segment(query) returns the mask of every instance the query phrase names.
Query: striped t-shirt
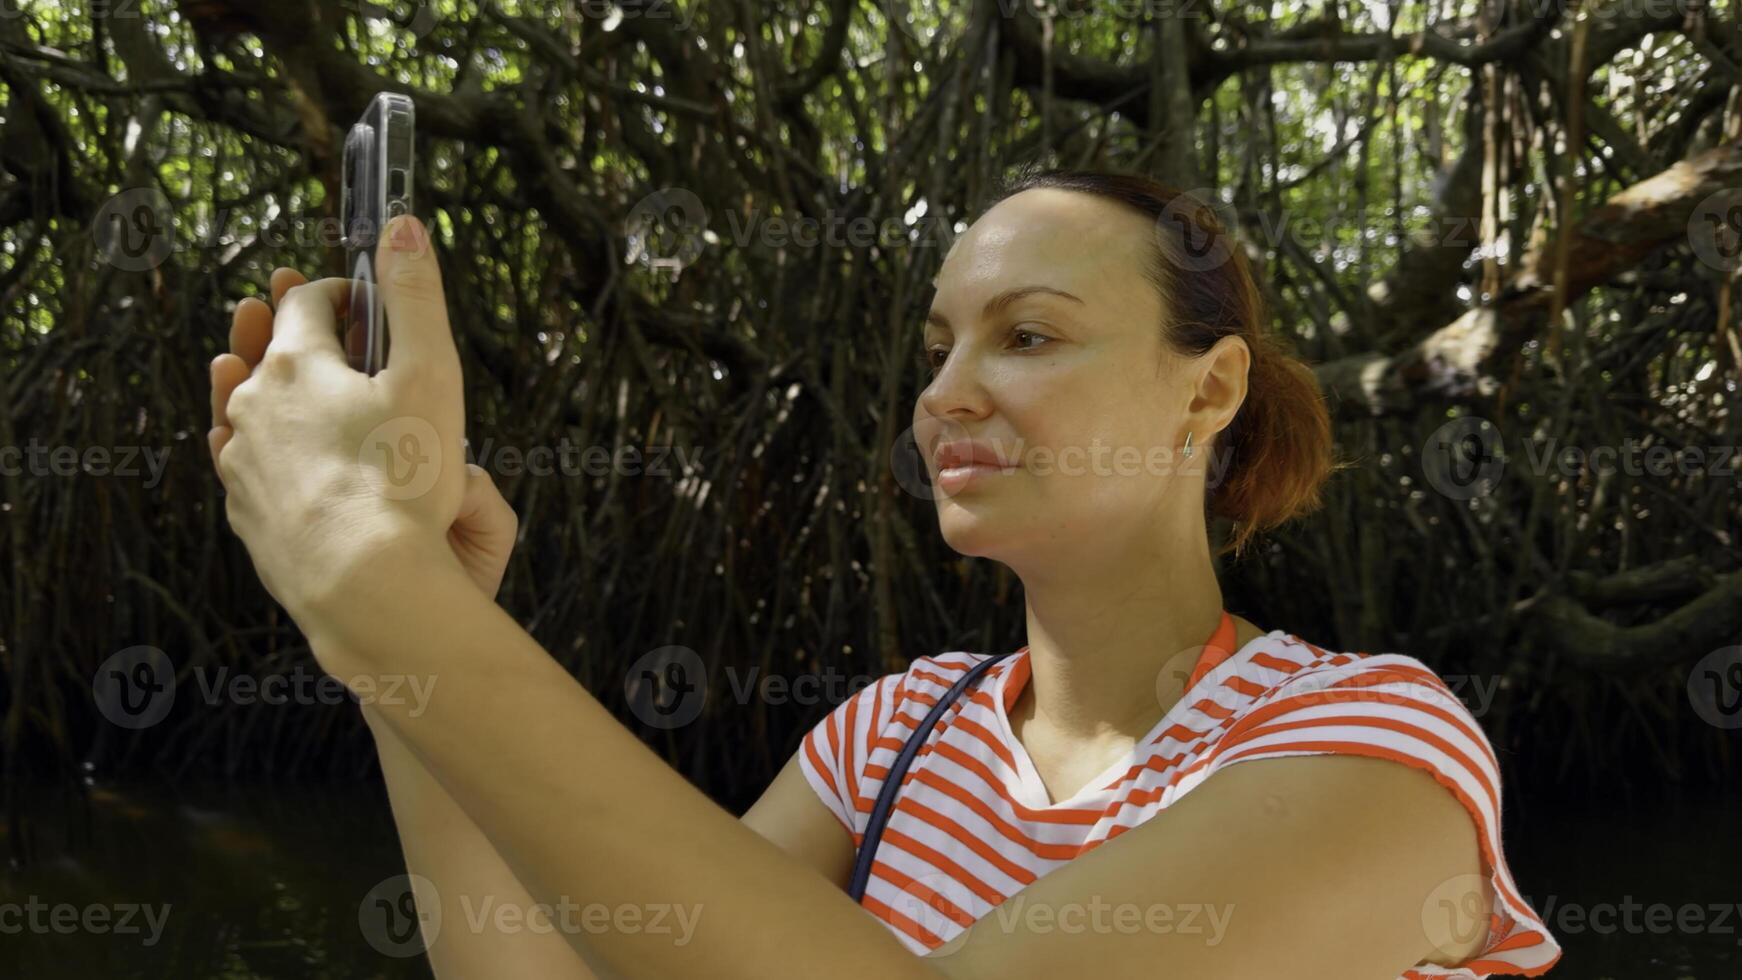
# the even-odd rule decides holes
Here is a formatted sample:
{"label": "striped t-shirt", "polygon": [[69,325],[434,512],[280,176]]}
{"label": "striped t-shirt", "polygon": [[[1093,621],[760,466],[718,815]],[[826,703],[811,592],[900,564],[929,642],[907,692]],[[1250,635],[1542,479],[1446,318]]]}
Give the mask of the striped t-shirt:
{"label": "striped t-shirt", "polygon": [[[1046,788],[1011,728],[1008,715],[1030,674],[1027,646],[987,670],[942,716],[911,763],[876,854],[861,904],[918,955],[938,947],[1043,875],[1166,808],[1222,767],[1247,760],[1311,754],[1352,754],[1391,759],[1426,770],[1457,797],[1474,817],[1495,900],[1482,950],[1453,967],[1425,964],[1405,971],[1401,980],[1541,974],[1561,956],[1560,946],[1514,885],[1502,851],[1500,774],[1493,748],[1475,719],[1437,675],[1419,660],[1400,654],[1333,653],[1275,629],[1230,653],[1208,646],[1182,697],[1124,759],[1067,799],[1050,804]],[[860,844],[888,768],[933,704],[985,654],[951,652],[916,660],[905,672],[889,674],[854,694],[806,734],[800,754],[802,772],[821,799]],[[1217,636],[1233,637],[1227,616]]]}

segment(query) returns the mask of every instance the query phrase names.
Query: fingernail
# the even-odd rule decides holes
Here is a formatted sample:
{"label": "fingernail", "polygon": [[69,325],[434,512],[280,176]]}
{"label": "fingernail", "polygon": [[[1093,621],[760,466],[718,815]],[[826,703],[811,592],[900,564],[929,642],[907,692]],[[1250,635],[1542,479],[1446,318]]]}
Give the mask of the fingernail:
{"label": "fingernail", "polygon": [[408,215],[397,218],[390,239],[392,248],[397,251],[410,252],[420,250],[422,243],[422,233],[420,225],[413,217]]}

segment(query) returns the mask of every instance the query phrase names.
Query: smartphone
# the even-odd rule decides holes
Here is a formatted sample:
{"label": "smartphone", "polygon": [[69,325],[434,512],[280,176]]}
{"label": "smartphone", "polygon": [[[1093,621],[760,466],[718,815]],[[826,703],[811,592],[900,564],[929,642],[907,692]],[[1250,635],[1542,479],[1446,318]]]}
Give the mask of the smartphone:
{"label": "smartphone", "polygon": [[393,217],[413,211],[414,107],[409,96],[384,92],[376,95],[347,136],[343,153],[341,218],[347,268],[351,284],[349,314],[341,325],[341,342],[352,367],[373,376],[387,364],[389,331],[374,271],[375,252],[383,228]]}

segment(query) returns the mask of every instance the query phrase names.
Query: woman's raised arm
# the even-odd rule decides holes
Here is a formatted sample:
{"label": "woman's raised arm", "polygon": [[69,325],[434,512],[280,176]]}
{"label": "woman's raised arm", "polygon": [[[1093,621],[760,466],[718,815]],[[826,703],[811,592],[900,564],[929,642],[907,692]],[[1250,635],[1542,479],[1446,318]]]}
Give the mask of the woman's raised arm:
{"label": "woman's raised arm", "polygon": [[[535,903],[486,836],[370,704],[361,709],[374,737],[408,871],[432,882],[442,924],[432,940],[426,928],[424,938],[432,971],[439,979],[502,976],[548,977],[554,980],[617,980],[602,963],[589,964],[566,939],[539,924],[537,932],[527,924]],[[496,595],[514,538],[518,519],[481,469],[473,473],[464,507],[449,538],[476,586],[487,596]],[[259,363],[272,337],[273,310],[259,300],[245,300],[236,307],[230,334],[231,352],[213,361],[213,433],[210,440],[215,460],[228,436],[227,397]],[[308,281],[297,271],[282,267],[272,276],[271,291],[275,307],[290,288]],[[419,906],[420,928],[437,910]]]}
{"label": "woman's raised arm", "polygon": [[800,755],[795,752],[758,800],[741,818],[741,822],[844,891],[848,883],[855,856],[854,839],[820,800],[805,779],[799,763]]}
{"label": "woman's raised arm", "polygon": [[[546,910],[541,920],[531,917],[536,903],[490,842],[404,742],[368,705],[363,714],[373,731],[408,872],[432,883],[440,925],[432,937],[426,928],[424,942],[432,972],[440,980],[465,980],[477,977],[535,977],[553,980],[617,980],[602,962],[593,961],[555,930],[574,925]],[[437,910],[421,904],[432,897],[414,892],[419,904],[420,929]]]}

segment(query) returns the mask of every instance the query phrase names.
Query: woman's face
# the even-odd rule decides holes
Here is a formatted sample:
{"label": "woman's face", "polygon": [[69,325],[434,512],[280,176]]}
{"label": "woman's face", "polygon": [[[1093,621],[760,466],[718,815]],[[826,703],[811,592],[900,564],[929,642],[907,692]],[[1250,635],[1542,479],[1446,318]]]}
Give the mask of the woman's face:
{"label": "woman's face", "polygon": [[[1202,528],[1202,481],[1173,478],[1185,461],[1178,455],[1202,364],[1163,349],[1161,297],[1143,269],[1154,247],[1152,225],[1139,214],[1089,194],[1047,188],[1024,191],[998,203],[954,242],[935,279],[936,293],[924,331],[924,348],[934,374],[914,405],[914,435],[933,482],[941,532],[955,551],[1002,560],[1020,572],[1024,557],[1055,561],[1072,548],[1091,558],[1134,546],[1150,553],[1193,520]],[[978,441],[1014,468],[974,470],[971,477],[939,465],[936,453],[944,443]],[[1205,447],[1211,432],[1195,432],[1194,447]],[[1191,459],[1201,478],[1203,452]]]}

